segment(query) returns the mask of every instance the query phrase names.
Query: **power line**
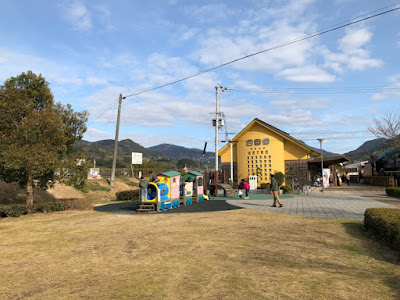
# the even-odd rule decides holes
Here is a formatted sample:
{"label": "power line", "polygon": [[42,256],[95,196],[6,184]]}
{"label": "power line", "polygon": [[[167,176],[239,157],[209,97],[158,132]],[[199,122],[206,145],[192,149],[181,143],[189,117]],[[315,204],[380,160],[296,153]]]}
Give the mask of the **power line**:
{"label": "power line", "polygon": [[365,93],[388,92],[400,92],[400,87],[377,86],[375,87],[342,87],[320,88],[300,88],[294,87],[272,88],[239,88],[231,87],[227,88],[229,91],[241,93],[247,93],[270,94],[275,94],[286,93],[299,94],[322,93],[328,94],[347,93]]}
{"label": "power line", "polygon": [[[275,46],[250,54],[227,62],[204,70],[194,74],[154,87],[130,94],[122,98],[124,99],[142,94],[169,86],[190,79],[226,66],[245,59],[264,53],[297,43],[306,40],[340,29],[386,14],[400,9],[400,7],[396,7],[392,9],[388,10],[366,17],[359,19],[362,17],[381,10],[398,5],[400,2],[381,8],[365,14],[359,16],[350,20],[350,22],[345,23],[346,21],[339,23],[327,28],[317,32],[292,40],[279,45]],[[91,124],[106,112],[119,101],[117,100],[110,105],[107,109],[88,123],[89,126]]]}
{"label": "power line", "polygon": [[[299,38],[289,41],[285,43],[262,50],[239,58],[232,60],[227,62],[199,72],[192,75],[188,76],[154,87],[135,93],[130,94],[124,97],[126,98],[135,96],[152,91],[171,85],[187,80],[212,71],[234,63],[254,56],[274,50],[296,43],[306,40],[343,28],[377,17],[400,9],[400,6],[392,9],[388,10],[366,17],[359,19],[354,17],[353,21],[331,28],[325,29],[321,31]],[[395,4],[388,6],[389,7],[399,4],[400,2]],[[378,11],[383,9],[378,9]]]}

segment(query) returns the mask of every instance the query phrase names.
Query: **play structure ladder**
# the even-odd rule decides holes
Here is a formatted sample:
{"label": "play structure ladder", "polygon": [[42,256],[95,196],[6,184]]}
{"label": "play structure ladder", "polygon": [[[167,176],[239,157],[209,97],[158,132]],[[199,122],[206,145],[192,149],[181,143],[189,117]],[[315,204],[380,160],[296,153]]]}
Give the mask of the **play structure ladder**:
{"label": "play structure ladder", "polygon": [[148,213],[157,211],[156,210],[156,205],[158,205],[154,202],[149,202],[145,203],[141,203],[137,212],[141,213],[142,212],[146,212]]}
{"label": "play structure ladder", "polygon": [[227,197],[233,197],[234,195],[234,191],[232,187],[228,184],[218,184],[218,186],[224,189],[224,196]]}

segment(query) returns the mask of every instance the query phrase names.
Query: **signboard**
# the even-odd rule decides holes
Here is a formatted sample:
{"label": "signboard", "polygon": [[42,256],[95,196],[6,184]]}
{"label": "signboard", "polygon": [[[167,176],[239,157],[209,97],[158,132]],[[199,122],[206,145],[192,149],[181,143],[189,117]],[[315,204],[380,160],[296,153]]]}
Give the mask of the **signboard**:
{"label": "signboard", "polygon": [[250,190],[256,190],[257,188],[257,176],[255,175],[251,175],[253,176],[249,176],[249,180]]}
{"label": "signboard", "polygon": [[132,152],[132,164],[142,164],[142,153],[138,153]]}

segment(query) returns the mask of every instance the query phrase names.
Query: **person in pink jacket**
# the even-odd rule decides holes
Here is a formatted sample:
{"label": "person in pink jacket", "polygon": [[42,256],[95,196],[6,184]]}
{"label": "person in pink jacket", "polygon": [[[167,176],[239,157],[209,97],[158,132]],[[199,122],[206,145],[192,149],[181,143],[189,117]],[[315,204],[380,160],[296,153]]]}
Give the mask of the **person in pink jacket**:
{"label": "person in pink jacket", "polygon": [[249,199],[248,195],[249,193],[250,187],[249,183],[247,183],[243,178],[241,181],[241,187],[244,191],[245,189],[246,194],[245,199]]}

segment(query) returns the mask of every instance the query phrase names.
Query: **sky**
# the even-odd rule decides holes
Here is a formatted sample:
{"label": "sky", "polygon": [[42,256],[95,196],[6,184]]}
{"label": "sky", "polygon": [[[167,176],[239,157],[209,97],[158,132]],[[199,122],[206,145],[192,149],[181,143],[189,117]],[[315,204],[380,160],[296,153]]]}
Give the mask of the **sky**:
{"label": "sky", "polygon": [[[119,95],[128,96],[122,103],[121,122],[119,140],[128,138],[146,147],[167,143],[193,148],[202,148],[208,141],[208,151],[214,151],[215,130],[212,126],[216,103],[215,86],[219,85],[228,89],[220,94],[220,108],[227,125],[220,130],[220,140],[225,140],[226,133],[238,133],[256,117],[319,149],[317,138],[324,138],[323,148],[338,154],[357,149],[363,142],[376,138],[367,132],[374,119],[400,109],[400,10],[302,41],[250,57],[181,82],[135,96],[129,96],[203,71],[247,55],[289,42],[393,4],[386,10],[400,6],[394,1],[380,0],[266,0],[227,1],[155,0],[141,1],[119,0],[108,1],[102,0],[0,0],[0,85],[8,78],[30,70],[37,74],[41,73],[49,83],[56,101],[71,105],[75,111],[87,110],[89,114],[88,128],[84,140],[93,141],[115,138],[115,133]],[[220,142],[219,149],[226,143]]]}

